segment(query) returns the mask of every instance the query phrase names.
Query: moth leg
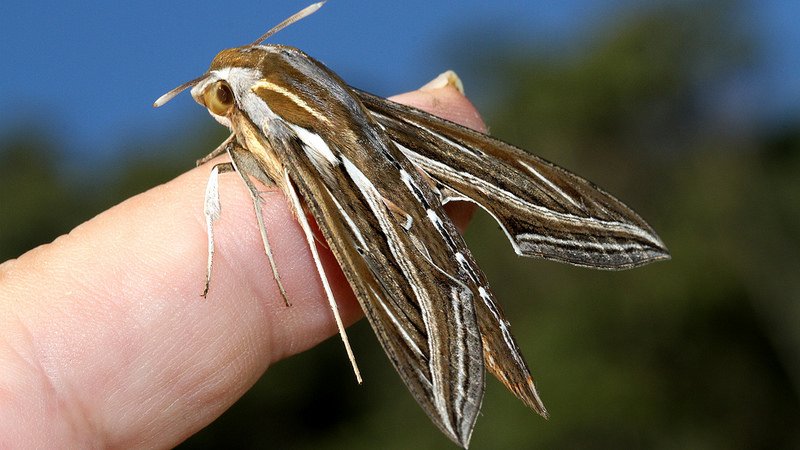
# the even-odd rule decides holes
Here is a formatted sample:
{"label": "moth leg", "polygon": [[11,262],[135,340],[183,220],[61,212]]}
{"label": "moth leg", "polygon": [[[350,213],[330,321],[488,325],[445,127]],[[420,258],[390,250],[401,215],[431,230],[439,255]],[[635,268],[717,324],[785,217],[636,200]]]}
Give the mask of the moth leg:
{"label": "moth leg", "polygon": [[207,155],[200,159],[196,160],[196,166],[199,166],[209,161],[214,158],[227,152],[228,151],[228,147],[232,142],[235,136],[236,135],[232,134],[223,141],[220,145]]}
{"label": "moth leg", "polygon": [[213,259],[215,248],[213,234],[213,224],[219,217],[221,208],[219,197],[219,189],[218,178],[220,173],[227,173],[235,170],[233,166],[230,162],[217,164],[212,168],[206,188],[204,203],[204,214],[206,219],[208,243],[208,249],[207,270],[204,290],[201,295],[205,298],[209,290]]}
{"label": "moth leg", "polygon": [[297,219],[303,230],[329,303],[341,338],[355,374],[358,383],[362,384],[362,378],[349,342],[346,331],[339,314],[337,305],[323,268],[321,260],[316,247],[314,234],[303,211],[301,203],[287,172],[284,169],[284,177],[282,185]]}
{"label": "moth leg", "polygon": [[270,246],[265,226],[261,207],[262,203],[261,195],[256,186],[250,177],[256,178],[258,180],[267,185],[274,186],[275,184],[264,171],[249,151],[237,145],[229,145],[228,152],[237,171],[247,187],[252,199],[260,233],[266,256],[267,256],[273,275],[286,306],[292,306],[280,277]]}

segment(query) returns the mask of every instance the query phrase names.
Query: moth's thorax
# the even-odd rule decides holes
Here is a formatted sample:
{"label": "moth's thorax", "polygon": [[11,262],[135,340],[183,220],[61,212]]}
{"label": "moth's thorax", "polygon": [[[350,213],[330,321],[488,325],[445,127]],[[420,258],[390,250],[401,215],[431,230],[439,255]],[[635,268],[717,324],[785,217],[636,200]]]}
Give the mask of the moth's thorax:
{"label": "moth's thorax", "polygon": [[[192,89],[192,96],[206,107],[202,100],[204,92],[221,79],[229,84],[235,96],[236,109],[258,126],[264,126],[270,119],[279,118],[288,123],[309,130],[340,128],[342,124],[336,124],[338,117],[353,116],[354,110],[360,108],[346,84],[328,68],[298,49],[281,45],[258,45],[223,50],[213,60],[206,77]],[[216,120],[230,128],[235,128],[229,117],[222,117],[210,112]],[[362,118],[364,111],[357,111],[356,116]]]}
{"label": "moth's thorax", "polygon": [[233,67],[255,68],[259,66],[261,60],[265,55],[269,46],[246,46],[226,49],[219,52],[213,59],[208,72],[210,72],[221,69]]}

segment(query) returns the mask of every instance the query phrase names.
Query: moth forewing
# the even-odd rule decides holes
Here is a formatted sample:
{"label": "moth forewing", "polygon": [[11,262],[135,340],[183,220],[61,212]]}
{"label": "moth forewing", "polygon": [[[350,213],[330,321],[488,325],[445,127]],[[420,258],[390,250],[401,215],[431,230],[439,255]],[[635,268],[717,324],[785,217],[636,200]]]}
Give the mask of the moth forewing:
{"label": "moth forewing", "polygon": [[[483,391],[483,373],[482,346],[473,303],[479,288],[469,279],[456,255],[467,251],[463,241],[445,214],[437,197],[415,168],[367,114],[365,109],[341,80],[323,66],[297,50],[274,46],[264,46],[263,64],[271,69],[256,91],[274,117],[262,126],[272,148],[279,149],[289,176],[314,216],[387,353],[416,399],[438,426],[456,442],[466,446],[479,408]],[[288,87],[303,82],[303,92],[289,91]],[[396,213],[397,208],[412,218],[411,224]]]}
{"label": "moth forewing", "polygon": [[378,121],[415,164],[461,199],[475,202],[492,215],[503,228],[516,252],[524,256],[534,256],[600,269],[627,269],[670,257],[668,251],[653,229],[631,209],[590,182],[564,169],[509,144],[414,108],[399,104],[356,90],[360,98]]}

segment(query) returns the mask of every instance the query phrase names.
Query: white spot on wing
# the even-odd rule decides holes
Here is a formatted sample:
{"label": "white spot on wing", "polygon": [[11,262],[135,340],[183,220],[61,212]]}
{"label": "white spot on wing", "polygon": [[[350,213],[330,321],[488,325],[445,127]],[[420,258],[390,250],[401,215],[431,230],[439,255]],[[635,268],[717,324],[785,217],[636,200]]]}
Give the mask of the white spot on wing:
{"label": "white spot on wing", "polygon": [[436,213],[436,212],[431,209],[427,209],[427,216],[432,223],[438,227],[436,228],[441,228],[443,224],[441,219]]}
{"label": "white spot on wing", "polygon": [[412,216],[407,214],[406,217],[406,221],[403,225],[403,228],[407,231],[409,231],[411,228],[413,224],[413,220]]}
{"label": "white spot on wing", "polygon": [[295,132],[297,136],[303,143],[303,147],[306,154],[314,165],[319,170],[327,170],[332,166],[339,164],[339,160],[321,136],[306,129],[301,127],[287,122],[287,125]]}

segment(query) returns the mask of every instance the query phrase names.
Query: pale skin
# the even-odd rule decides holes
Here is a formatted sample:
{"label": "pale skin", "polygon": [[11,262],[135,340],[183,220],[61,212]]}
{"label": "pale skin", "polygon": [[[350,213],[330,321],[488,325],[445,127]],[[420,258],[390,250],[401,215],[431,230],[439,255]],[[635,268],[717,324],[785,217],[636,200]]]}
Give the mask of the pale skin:
{"label": "pale skin", "polygon": [[[216,255],[208,298],[200,297],[204,285],[207,249],[203,197],[211,164],[225,160],[220,158],[127,200],[75,228],[72,232],[0,266],[0,448],[172,447],[216,419],[253,385],[271,364],[308,349],[336,334],[336,327],[302,231],[290,213],[284,196],[275,190],[264,193],[266,226],[282,279],[293,306],[285,307],[266,260],[248,191],[235,173],[220,176],[222,215],[215,225]],[[414,92],[392,98],[478,130],[486,129],[470,102],[450,84],[434,83]],[[332,255],[322,246],[318,246],[344,322],[350,325],[363,315]],[[465,225],[472,208],[449,208],[457,223]]]}

